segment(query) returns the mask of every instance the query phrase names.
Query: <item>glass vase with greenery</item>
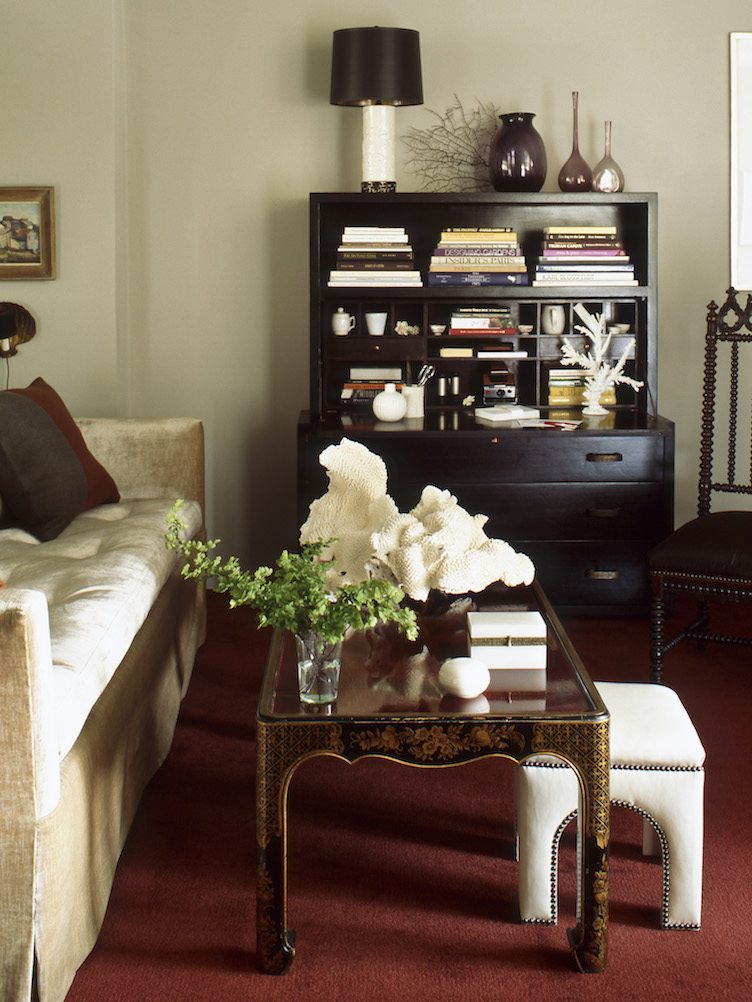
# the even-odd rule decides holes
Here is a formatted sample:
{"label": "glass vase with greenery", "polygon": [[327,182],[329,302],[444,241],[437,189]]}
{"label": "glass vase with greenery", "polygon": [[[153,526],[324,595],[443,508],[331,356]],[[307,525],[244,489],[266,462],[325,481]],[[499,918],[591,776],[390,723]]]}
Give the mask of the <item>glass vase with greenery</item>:
{"label": "glass vase with greenery", "polygon": [[321,552],[333,541],[317,541],[302,545],[299,553],[283,550],[274,567],[262,566],[251,572],[242,569],[236,556],[225,560],[211,554],[220,540],[203,541],[185,538],[186,526],[179,515],[182,501],[178,501],[167,518],[166,547],[187,559],[181,570],[183,578],[207,580],[214,591],[228,594],[230,606],[248,606],[256,610],[259,627],[269,626],[289,631],[295,635],[300,650],[305,651],[313,670],[322,669],[349,629],[360,630],[391,622],[412,641],[418,636],[418,628],[414,611],[402,606],[404,593],[394,582],[374,578],[355,584],[343,584],[333,590],[327,582],[327,573],[334,563],[320,559]]}

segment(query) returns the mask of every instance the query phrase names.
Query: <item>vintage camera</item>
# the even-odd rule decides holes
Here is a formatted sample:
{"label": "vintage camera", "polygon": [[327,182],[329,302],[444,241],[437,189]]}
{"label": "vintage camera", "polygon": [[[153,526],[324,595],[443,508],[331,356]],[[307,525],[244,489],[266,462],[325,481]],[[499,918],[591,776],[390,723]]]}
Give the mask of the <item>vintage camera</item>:
{"label": "vintage camera", "polygon": [[490,403],[505,402],[517,403],[517,388],[515,376],[503,363],[501,366],[483,374],[483,403]]}

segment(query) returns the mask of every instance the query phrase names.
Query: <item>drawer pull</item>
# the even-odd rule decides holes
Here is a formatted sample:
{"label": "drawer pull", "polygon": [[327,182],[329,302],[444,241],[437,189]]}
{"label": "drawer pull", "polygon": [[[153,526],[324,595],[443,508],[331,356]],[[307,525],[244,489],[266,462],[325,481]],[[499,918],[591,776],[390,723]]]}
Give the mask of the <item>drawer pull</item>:
{"label": "drawer pull", "polygon": [[617,570],[598,570],[591,568],[585,571],[585,576],[593,580],[605,581],[606,580],[615,580],[620,576],[620,572]]}
{"label": "drawer pull", "polygon": [[381,344],[372,344],[370,347],[372,352],[379,352],[381,348]]}
{"label": "drawer pull", "polygon": [[619,462],[623,461],[623,455],[617,451],[612,453],[587,453],[586,458],[588,462]]}
{"label": "drawer pull", "polygon": [[498,437],[494,436],[490,438],[490,444],[494,444],[495,445],[499,443],[499,441]]}
{"label": "drawer pull", "polygon": [[585,513],[588,517],[601,518],[616,518],[623,514],[624,510],[622,506],[616,506],[612,507],[605,507],[587,508]]}

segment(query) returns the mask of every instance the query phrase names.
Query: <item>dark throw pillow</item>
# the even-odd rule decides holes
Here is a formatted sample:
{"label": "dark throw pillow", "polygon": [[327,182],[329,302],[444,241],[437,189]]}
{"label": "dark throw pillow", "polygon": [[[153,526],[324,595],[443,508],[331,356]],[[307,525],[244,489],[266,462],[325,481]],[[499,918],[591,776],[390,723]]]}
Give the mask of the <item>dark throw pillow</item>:
{"label": "dark throw pillow", "polygon": [[89,451],[81,433],[60,397],[43,379],[37,378],[27,389],[15,389],[0,392],[0,495],[3,500],[5,521],[22,527],[41,540],[53,539],[82,511],[100,504],[119,500],[119,493],[113,479]]}

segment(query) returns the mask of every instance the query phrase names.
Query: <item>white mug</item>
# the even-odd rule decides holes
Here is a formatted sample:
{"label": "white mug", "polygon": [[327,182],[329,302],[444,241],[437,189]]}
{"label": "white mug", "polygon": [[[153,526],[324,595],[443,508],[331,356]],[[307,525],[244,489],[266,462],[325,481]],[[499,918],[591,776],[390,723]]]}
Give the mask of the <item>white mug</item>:
{"label": "white mug", "polygon": [[386,325],[387,316],[387,312],[368,312],[365,316],[369,335],[376,336],[380,336],[384,334]]}
{"label": "white mug", "polygon": [[354,328],[356,321],[355,316],[346,312],[340,307],[332,316],[331,320],[333,333],[338,336],[342,336],[346,335]]}

